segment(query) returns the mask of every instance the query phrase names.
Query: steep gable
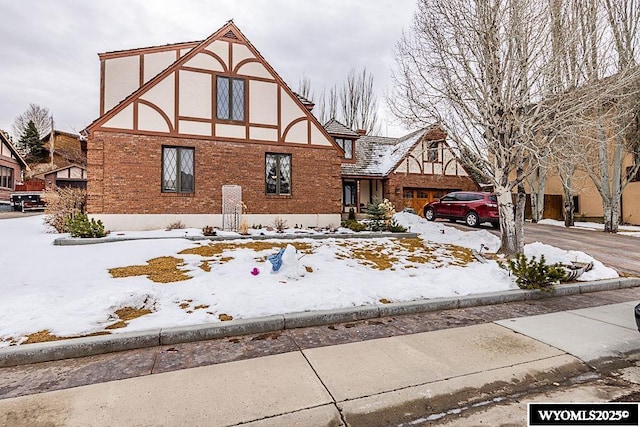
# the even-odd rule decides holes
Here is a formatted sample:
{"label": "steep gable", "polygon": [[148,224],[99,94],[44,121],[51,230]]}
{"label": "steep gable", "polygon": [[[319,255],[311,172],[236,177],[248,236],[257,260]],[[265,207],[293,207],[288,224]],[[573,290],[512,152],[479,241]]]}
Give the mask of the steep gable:
{"label": "steep gable", "polygon": [[28,168],[26,161],[22,157],[17,150],[10,141],[6,138],[2,132],[0,132],[0,156],[3,157],[13,159],[23,167]]}
{"label": "steep gable", "polygon": [[[282,144],[297,144],[336,149],[335,143],[305,106],[232,22],[228,23],[205,40],[192,47],[176,50],[178,59],[157,75],[144,83],[139,72],[129,79],[141,83],[140,87],[89,126],[87,130],[120,131],[133,133],[253,142],[264,142]],[[232,108],[238,115],[221,118],[220,108],[227,114]],[[124,85],[130,88],[135,84],[124,79]]]}

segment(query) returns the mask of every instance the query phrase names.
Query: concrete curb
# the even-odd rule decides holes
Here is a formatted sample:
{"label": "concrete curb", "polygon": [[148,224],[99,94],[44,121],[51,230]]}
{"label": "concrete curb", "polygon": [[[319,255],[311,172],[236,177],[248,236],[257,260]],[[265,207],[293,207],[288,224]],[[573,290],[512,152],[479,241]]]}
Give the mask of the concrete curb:
{"label": "concrete curb", "polygon": [[515,290],[471,295],[459,297],[443,298],[377,305],[371,305],[340,309],[291,313],[258,318],[242,319],[212,324],[206,324],[159,329],[136,332],[66,339],[57,341],[0,348],[0,368],[5,367],[88,356],[113,352],[227,337],[263,333],[289,329],[354,321],[391,316],[422,313],[435,311],[520,301],[634,287],[640,286],[640,278],[620,278],[593,282],[575,283],[558,286],[554,292],[543,292],[536,290]]}
{"label": "concrete curb", "polygon": [[291,240],[308,238],[318,240],[335,238],[340,239],[356,239],[379,238],[417,238],[419,234],[408,232],[399,233],[389,232],[353,232],[355,233],[315,234],[307,234],[303,233],[295,234],[272,235],[230,236],[201,236],[197,235],[191,236],[187,235],[183,236],[163,236],[143,237],[109,236],[101,238],[79,238],[63,237],[55,239],[52,243],[56,246],[71,246],[84,245],[141,240],[184,239],[194,241],[201,241],[205,240],[216,241],[243,240]]}

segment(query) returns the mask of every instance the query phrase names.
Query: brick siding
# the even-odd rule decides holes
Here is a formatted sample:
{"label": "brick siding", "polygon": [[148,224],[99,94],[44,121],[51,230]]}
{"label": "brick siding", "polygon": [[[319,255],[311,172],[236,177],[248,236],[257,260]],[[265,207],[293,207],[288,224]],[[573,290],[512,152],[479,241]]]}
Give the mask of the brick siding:
{"label": "brick siding", "polygon": [[[337,150],[305,146],[223,142],[219,141],[94,131],[88,141],[87,162],[88,213],[100,214],[222,214],[221,187],[226,184],[242,185],[243,199],[249,214],[289,213],[294,214],[326,214],[339,213],[341,206],[341,194],[340,159]],[[162,146],[195,147],[195,192],[191,194],[161,193]],[[269,196],[265,194],[265,156],[266,152],[292,154],[292,196]]]}

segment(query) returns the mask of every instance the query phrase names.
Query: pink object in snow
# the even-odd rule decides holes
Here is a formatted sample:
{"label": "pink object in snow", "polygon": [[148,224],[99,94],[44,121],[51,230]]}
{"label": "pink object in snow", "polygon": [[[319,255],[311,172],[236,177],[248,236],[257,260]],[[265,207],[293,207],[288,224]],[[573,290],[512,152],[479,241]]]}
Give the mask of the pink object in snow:
{"label": "pink object in snow", "polygon": [[256,267],[254,267],[252,271],[251,269],[251,274],[254,276],[258,275],[260,272],[260,270]]}

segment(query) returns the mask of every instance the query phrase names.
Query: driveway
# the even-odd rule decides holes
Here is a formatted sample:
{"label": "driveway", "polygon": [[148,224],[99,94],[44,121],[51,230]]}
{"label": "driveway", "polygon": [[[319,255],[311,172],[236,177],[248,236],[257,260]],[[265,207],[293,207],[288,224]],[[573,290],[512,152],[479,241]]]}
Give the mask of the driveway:
{"label": "driveway", "polygon": [[[568,229],[563,227],[539,224],[534,224],[527,222],[525,226],[525,243],[541,242],[567,250],[578,250],[589,254],[609,267],[613,268],[621,274],[626,274],[634,276],[640,276],[640,237],[636,237],[575,228]],[[461,230],[468,231],[472,229],[461,223],[448,224]],[[499,237],[501,232],[488,227],[482,226],[482,228],[487,230]]]}

